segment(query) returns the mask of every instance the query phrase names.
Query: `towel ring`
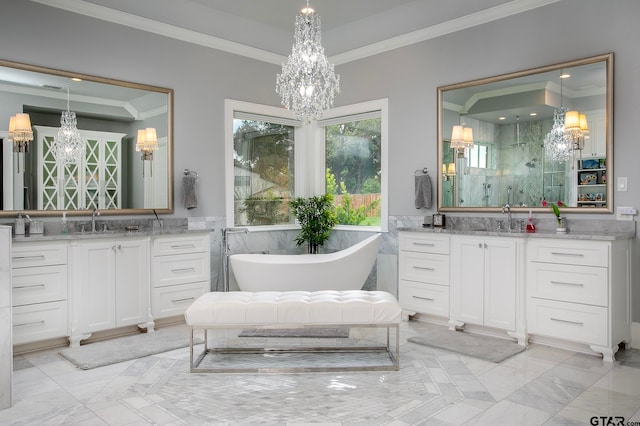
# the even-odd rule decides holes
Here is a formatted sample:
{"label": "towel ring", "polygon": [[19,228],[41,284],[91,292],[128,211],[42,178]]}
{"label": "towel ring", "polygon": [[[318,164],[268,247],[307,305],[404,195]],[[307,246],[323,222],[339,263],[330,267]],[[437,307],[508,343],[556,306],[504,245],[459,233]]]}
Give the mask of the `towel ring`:
{"label": "towel ring", "polygon": [[422,169],[415,170],[414,175],[423,174],[428,174],[428,170],[426,167]]}
{"label": "towel ring", "polygon": [[185,176],[192,175],[198,178],[198,173],[194,171],[192,171],[188,169],[184,169],[184,174]]}

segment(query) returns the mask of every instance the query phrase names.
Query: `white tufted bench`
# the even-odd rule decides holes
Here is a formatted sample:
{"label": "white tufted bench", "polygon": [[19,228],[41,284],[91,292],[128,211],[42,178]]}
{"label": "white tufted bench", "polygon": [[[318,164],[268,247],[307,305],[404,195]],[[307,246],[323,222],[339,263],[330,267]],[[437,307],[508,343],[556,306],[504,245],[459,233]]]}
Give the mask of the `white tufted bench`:
{"label": "white tufted bench", "polygon": [[[354,290],[344,291],[329,291],[301,291],[271,292],[213,292],[202,295],[189,306],[185,312],[185,319],[190,328],[190,371],[225,372],[254,371],[337,371],[370,370],[399,370],[399,326],[401,315],[400,305],[392,295],[386,292]],[[357,345],[314,348],[307,348],[299,346],[280,348],[260,348],[258,353],[275,352],[302,352],[385,351],[392,362],[376,366],[316,368],[312,366],[273,369],[239,368],[198,368],[207,353],[218,352],[227,353],[248,352],[248,348],[208,348],[208,332],[217,329],[250,328],[262,329],[277,328],[317,328],[321,327],[386,328],[386,346]],[[204,350],[195,362],[193,354],[193,339],[195,330],[204,330]],[[390,338],[390,328],[395,330],[395,351],[391,351]],[[250,352],[257,352],[254,347]]]}

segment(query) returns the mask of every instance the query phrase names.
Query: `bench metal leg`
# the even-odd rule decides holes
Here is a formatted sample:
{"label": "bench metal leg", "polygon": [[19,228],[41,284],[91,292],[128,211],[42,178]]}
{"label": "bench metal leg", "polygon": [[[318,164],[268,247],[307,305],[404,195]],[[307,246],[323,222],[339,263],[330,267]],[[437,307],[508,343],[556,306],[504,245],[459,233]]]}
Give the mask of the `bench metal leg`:
{"label": "bench metal leg", "polygon": [[[208,328],[196,328],[191,325],[190,344],[190,372],[242,373],[251,372],[264,373],[323,372],[364,371],[399,371],[399,324],[375,325],[347,325],[333,324],[333,326],[339,326],[357,328],[369,327],[378,328],[386,327],[386,346],[333,346],[311,347],[292,346],[288,347],[282,346],[267,348],[234,347],[208,348],[208,332],[215,330]],[[391,365],[333,367],[315,367],[311,366],[299,367],[279,367],[267,368],[245,367],[234,368],[222,367],[203,368],[199,367],[207,354],[243,354],[252,353],[256,354],[277,353],[346,353],[344,352],[359,353],[370,353],[379,352],[386,353],[391,361]],[[194,361],[193,344],[194,330],[204,330],[204,347],[202,352]],[[391,347],[390,328],[395,328],[395,351]],[[252,327],[260,328],[259,325],[247,325],[247,328]],[[217,327],[214,329],[225,329],[225,327]],[[281,328],[287,328],[285,324]]]}

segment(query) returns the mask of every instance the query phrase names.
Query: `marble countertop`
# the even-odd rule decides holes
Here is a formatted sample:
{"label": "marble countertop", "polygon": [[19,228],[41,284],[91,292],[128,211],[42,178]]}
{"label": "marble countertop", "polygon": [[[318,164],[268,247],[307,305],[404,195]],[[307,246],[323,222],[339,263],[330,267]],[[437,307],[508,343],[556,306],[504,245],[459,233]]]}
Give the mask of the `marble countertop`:
{"label": "marble countertop", "polygon": [[61,234],[58,232],[47,233],[45,228],[45,234],[14,235],[12,242],[19,242],[51,241],[62,240],[90,240],[95,239],[118,238],[153,237],[169,235],[212,232],[208,229],[191,229],[183,228],[153,229],[141,229],[137,231],[115,230],[109,230],[102,232],[74,232],[67,234]]}
{"label": "marble countertop", "polygon": [[562,239],[585,240],[610,241],[622,239],[630,239],[635,237],[635,232],[589,232],[577,231],[573,232],[570,230],[566,233],[559,233],[542,231],[538,231],[534,233],[501,231],[484,229],[458,229],[429,227],[399,227],[397,231],[408,232],[437,233],[452,235],[468,235],[509,237],[524,238],[547,238]]}

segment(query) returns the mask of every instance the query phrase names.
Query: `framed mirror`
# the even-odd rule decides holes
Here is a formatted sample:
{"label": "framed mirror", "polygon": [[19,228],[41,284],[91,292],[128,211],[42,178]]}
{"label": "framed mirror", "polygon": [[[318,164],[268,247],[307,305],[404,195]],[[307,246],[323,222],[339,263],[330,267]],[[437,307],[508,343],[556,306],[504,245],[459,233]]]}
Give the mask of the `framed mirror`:
{"label": "framed mirror", "polygon": [[[165,88],[98,77],[0,60],[0,139],[2,146],[0,153],[1,179],[0,216],[15,216],[20,212],[36,216],[61,215],[62,210],[71,215],[88,214],[96,207],[104,214],[119,215],[130,214],[173,213],[173,90]],[[62,118],[70,112],[75,113],[77,134],[76,140],[80,140],[81,152],[70,161],[66,161],[56,148],[56,144],[63,139],[58,132],[63,125]],[[28,114],[32,133],[20,144],[15,132],[10,132],[10,119],[18,114]],[[144,133],[146,144],[141,143]]]}
{"label": "framed mirror", "polygon": [[[508,203],[514,211],[543,210],[542,202],[554,203],[562,202],[568,212],[609,213],[613,212],[613,140],[612,136],[613,53],[504,75],[439,87],[437,91],[438,109],[438,211],[500,211]],[[575,115],[577,125],[572,124]]]}

